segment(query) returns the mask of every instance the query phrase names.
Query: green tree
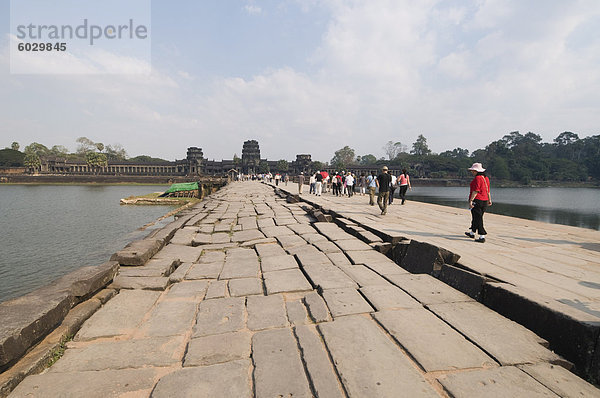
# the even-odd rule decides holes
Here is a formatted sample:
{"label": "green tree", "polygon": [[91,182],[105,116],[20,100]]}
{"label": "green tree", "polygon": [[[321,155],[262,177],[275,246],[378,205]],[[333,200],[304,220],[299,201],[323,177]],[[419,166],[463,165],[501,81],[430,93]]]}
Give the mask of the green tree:
{"label": "green tree", "polygon": [[62,157],[66,157],[69,153],[68,149],[64,146],[60,145],[54,145],[48,152],[49,156]]}
{"label": "green tree", "polygon": [[284,160],[280,160],[276,162],[277,171],[282,172],[287,172],[289,168],[289,164],[288,161]]}
{"label": "green tree", "polygon": [[105,149],[106,149],[105,154],[107,155],[107,159],[111,161],[122,161],[127,159],[127,153],[121,144],[115,144],[111,145],[107,145]]}
{"label": "green tree", "polygon": [[85,158],[87,164],[97,175],[101,167],[105,167],[108,165],[107,156],[104,154],[90,151],[86,153]]}
{"label": "green tree", "polygon": [[399,154],[406,151],[406,145],[404,145],[400,142],[398,142],[388,141],[383,148],[387,156],[388,156],[388,160],[392,160],[396,158]]}
{"label": "green tree", "polygon": [[24,161],[24,165],[28,168],[30,172],[37,173],[41,165],[40,157],[34,152],[28,152],[25,154]]}
{"label": "green tree", "polygon": [[460,148],[456,148],[451,151],[445,151],[439,154],[443,157],[456,158],[465,158],[469,157],[469,150]]}
{"label": "green tree", "polygon": [[311,164],[310,168],[311,172],[314,172],[323,170],[325,166],[322,162],[318,161],[312,161]]}
{"label": "green tree", "polygon": [[413,154],[417,156],[426,156],[431,154],[431,150],[428,147],[427,143],[427,139],[421,134],[417,137],[417,139],[413,145],[413,149],[411,150],[411,154]]}
{"label": "green tree", "polygon": [[11,149],[14,151],[19,151],[20,147],[19,143],[17,142],[13,142],[11,145]]}
{"label": "green tree", "polygon": [[86,137],[78,137],[76,141],[78,145],[77,149],[77,153],[81,155],[85,155],[88,152],[92,151],[96,149],[96,145],[93,141]]}
{"label": "green tree", "polygon": [[368,154],[366,155],[357,157],[357,162],[362,165],[371,165],[376,163],[377,162],[377,158],[373,155],[372,154]]}
{"label": "green tree", "polygon": [[348,146],[344,146],[346,147],[342,148],[335,152],[334,156],[331,160],[331,163],[335,168],[342,169],[353,163],[355,159],[355,151]]}
{"label": "green tree", "polygon": [[34,142],[29,145],[25,147],[24,152],[27,154],[34,154],[38,156],[38,158],[40,158],[48,155],[49,153],[49,149],[45,146],[36,142]]}
{"label": "green tree", "polygon": [[270,170],[269,166],[267,162],[260,162],[258,166],[258,173],[264,174],[270,172]]}
{"label": "green tree", "polygon": [[0,167],[20,167],[24,166],[24,159],[25,155],[21,152],[7,148],[0,150]]}

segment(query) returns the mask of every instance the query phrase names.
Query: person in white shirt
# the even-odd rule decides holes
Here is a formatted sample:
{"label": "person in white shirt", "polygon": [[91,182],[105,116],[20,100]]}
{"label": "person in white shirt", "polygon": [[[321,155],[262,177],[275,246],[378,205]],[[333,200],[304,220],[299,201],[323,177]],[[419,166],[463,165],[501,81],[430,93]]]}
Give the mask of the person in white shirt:
{"label": "person in white shirt", "polygon": [[391,205],[393,202],[394,197],[394,193],[397,187],[397,177],[394,175],[390,173],[391,179],[390,185],[389,204]]}
{"label": "person in white shirt", "polygon": [[345,179],[345,183],[347,188],[348,196],[349,197],[351,197],[353,194],[354,178],[351,173],[352,172],[348,172]]}

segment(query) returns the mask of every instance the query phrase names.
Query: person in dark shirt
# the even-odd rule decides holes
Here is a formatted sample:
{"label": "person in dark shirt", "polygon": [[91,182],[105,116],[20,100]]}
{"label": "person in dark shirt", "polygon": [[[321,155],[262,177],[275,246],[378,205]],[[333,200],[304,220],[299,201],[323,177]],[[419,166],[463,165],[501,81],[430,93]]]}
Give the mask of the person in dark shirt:
{"label": "person in dark shirt", "polygon": [[387,209],[389,198],[391,178],[390,174],[388,172],[388,167],[384,166],[381,173],[377,178],[377,184],[379,188],[379,193],[377,202],[379,207],[381,210],[381,214],[384,215],[387,213]]}

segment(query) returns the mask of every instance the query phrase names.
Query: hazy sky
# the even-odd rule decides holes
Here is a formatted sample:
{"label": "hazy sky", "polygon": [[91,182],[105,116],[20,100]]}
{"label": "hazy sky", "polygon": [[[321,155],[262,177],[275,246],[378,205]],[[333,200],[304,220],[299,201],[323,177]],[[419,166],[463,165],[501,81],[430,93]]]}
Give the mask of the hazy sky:
{"label": "hazy sky", "polygon": [[[474,151],[512,131],[535,132],[549,142],[565,129],[586,136],[600,134],[600,0],[266,0],[152,0],[152,75],[11,75],[9,65],[9,0],[0,0],[0,148],[18,140],[22,147],[34,141],[50,146],[63,145],[74,151],[76,137],[85,136],[105,144],[121,143],[130,156],[145,154],[172,160],[184,157],[187,146],[202,147],[206,158],[221,160],[240,155],[243,140],[259,140],[262,158],[294,160],[297,153],[310,153],[315,160],[329,161],[336,150],[348,144],[360,155],[384,156],[383,145],[390,140],[410,145],[423,133],[434,152],[461,147]],[[109,54],[106,58],[110,63],[130,65],[133,58]],[[60,65],[67,73],[73,65]]]}

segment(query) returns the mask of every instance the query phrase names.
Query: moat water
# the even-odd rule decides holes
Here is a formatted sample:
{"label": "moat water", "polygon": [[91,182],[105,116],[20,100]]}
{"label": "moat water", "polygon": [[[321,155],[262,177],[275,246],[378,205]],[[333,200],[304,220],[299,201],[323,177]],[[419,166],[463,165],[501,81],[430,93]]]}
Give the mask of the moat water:
{"label": "moat water", "polygon": [[[586,188],[492,188],[493,205],[488,208],[488,212],[493,213],[557,224],[600,230],[600,189]],[[414,186],[412,191],[408,191],[407,199],[467,209],[468,187],[424,187]]]}
{"label": "moat water", "polygon": [[156,220],[172,210],[174,206],[121,206],[118,199],[134,195],[141,195],[165,190],[168,186],[113,186],[91,185],[81,186],[65,185],[0,185],[0,224],[1,228],[0,253],[0,302],[26,294],[82,266],[98,265],[108,261],[111,255],[122,248],[130,241],[143,238],[154,228],[159,227],[174,219],[171,217],[141,232],[139,228]]}
{"label": "moat water", "polygon": [[[143,231],[138,229],[171,211],[173,206],[121,206],[118,199],[134,195],[140,195],[166,190],[167,186],[108,186],[0,185],[0,302],[26,294],[82,266],[97,265],[109,260],[110,256],[131,241],[143,238],[154,228],[160,228],[173,219],[167,219]],[[494,205],[488,210],[494,213],[547,222],[600,230],[600,189],[580,188],[493,188]],[[422,187],[416,186],[407,195],[408,199],[462,208],[466,209],[467,187]]]}

